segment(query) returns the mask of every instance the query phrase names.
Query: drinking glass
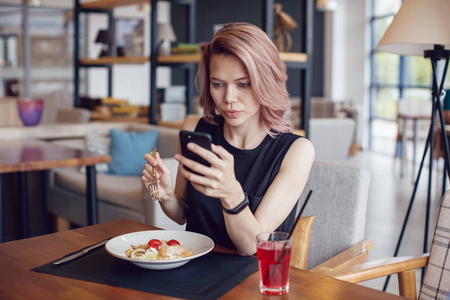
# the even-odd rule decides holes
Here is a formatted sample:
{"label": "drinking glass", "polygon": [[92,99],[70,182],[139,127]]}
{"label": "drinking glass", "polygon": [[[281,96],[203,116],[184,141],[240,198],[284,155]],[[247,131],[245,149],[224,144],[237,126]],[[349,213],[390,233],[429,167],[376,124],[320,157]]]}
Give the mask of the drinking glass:
{"label": "drinking glass", "polygon": [[260,276],[260,291],[262,294],[273,295],[281,295],[289,292],[289,273],[291,256],[292,240],[287,232],[267,232],[258,234],[256,238],[257,246],[257,256],[259,264]]}

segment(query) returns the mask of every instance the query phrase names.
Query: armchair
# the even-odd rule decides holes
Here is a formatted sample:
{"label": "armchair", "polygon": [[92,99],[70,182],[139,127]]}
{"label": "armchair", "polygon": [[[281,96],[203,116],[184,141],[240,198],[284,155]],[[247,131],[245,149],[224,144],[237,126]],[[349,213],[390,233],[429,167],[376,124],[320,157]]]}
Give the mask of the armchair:
{"label": "armchair", "polygon": [[416,286],[415,269],[425,267],[427,267],[423,283],[420,290],[419,299],[449,299],[450,293],[450,191],[447,191],[443,197],[441,204],[430,253],[417,256],[384,258],[380,260],[364,263],[331,271],[324,274],[335,278],[355,283],[398,273],[399,291],[399,295],[412,299],[416,299]]}
{"label": "armchair", "polygon": [[[372,247],[373,243],[364,239],[367,203],[370,179],[369,171],[364,167],[351,162],[331,161],[315,161],[312,167],[310,175],[305,187],[305,191],[314,190],[303,215],[312,217],[302,217],[293,234],[293,248],[291,260],[291,265],[301,268],[306,268],[321,273],[351,264],[363,262],[368,258],[368,252]],[[306,195],[302,195],[299,200],[299,208],[305,200]]]}

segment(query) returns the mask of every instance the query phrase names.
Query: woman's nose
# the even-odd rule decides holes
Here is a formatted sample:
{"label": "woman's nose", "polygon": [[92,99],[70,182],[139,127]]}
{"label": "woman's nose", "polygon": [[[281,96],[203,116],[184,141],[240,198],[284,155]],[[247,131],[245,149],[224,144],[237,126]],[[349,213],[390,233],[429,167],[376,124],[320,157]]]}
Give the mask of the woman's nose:
{"label": "woman's nose", "polygon": [[230,87],[227,87],[225,98],[226,103],[233,103],[237,101],[237,94],[235,88],[232,86],[228,86]]}

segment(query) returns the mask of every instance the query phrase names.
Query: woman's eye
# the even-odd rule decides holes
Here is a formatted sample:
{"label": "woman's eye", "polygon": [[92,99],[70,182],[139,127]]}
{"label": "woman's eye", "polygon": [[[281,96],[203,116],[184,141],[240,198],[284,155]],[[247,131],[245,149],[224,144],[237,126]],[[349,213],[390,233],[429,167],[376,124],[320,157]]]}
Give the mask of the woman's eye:
{"label": "woman's eye", "polygon": [[249,87],[250,87],[250,83],[240,83],[239,86],[244,88]]}
{"label": "woman's eye", "polygon": [[220,83],[212,83],[212,86],[216,88],[221,87],[224,85]]}

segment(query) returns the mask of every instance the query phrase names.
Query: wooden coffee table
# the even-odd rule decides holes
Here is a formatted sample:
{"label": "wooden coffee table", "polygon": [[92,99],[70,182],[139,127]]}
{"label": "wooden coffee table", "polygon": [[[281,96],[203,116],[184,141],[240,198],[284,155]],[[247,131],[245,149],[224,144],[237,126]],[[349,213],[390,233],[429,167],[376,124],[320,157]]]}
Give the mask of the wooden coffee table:
{"label": "wooden coffee table", "polygon": [[87,189],[86,193],[87,201],[87,210],[88,222],[90,225],[98,223],[98,213],[95,165],[99,163],[109,163],[111,159],[110,155],[101,155],[86,151],[66,147],[38,140],[8,140],[0,142],[0,242],[4,242],[3,195],[2,174],[9,173],[20,173],[20,195],[22,207],[22,234],[24,238],[29,236],[28,221],[28,212],[26,192],[26,172],[32,171],[47,170],[54,168],[80,166],[86,166],[86,171]]}

